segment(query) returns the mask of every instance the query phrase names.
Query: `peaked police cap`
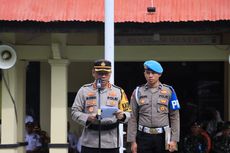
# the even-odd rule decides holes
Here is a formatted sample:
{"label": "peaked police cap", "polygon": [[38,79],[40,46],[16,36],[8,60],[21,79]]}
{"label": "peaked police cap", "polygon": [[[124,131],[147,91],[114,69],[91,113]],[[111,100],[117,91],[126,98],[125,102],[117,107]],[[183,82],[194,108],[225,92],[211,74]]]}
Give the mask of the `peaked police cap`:
{"label": "peaked police cap", "polygon": [[107,72],[111,72],[111,62],[107,60],[103,59],[99,59],[101,60],[96,60],[94,63],[94,68],[96,72],[103,71]]}

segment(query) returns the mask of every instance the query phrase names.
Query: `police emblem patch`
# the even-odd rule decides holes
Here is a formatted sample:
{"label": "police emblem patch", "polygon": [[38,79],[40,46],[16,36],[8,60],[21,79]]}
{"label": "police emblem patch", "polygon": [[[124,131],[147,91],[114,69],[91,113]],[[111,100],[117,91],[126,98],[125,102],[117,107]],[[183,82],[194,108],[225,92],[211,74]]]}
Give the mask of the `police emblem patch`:
{"label": "police emblem patch", "polygon": [[166,110],[166,107],[164,106],[160,106],[159,110],[160,108],[160,111],[162,111]]}
{"label": "police emblem patch", "polygon": [[167,101],[166,99],[161,99],[160,102],[164,104],[168,102]]}
{"label": "police emblem patch", "polygon": [[115,101],[111,101],[110,104],[110,106],[115,106],[116,102]]}

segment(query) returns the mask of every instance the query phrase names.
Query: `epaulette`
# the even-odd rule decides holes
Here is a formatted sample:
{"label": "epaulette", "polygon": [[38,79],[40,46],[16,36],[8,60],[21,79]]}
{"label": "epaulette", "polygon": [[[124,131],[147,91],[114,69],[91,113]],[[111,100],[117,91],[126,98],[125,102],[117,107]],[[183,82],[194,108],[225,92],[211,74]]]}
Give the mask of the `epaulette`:
{"label": "epaulette", "polygon": [[93,83],[89,83],[91,84],[87,84],[83,85],[83,87],[87,87],[92,86]]}
{"label": "epaulette", "polygon": [[161,84],[164,86],[169,88],[172,87],[166,84]]}
{"label": "epaulette", "polygon": [[145,86],[145,84],[143,84],[141,85],[136,87],[134,95],[137,102],[139,105],[139,103],[140,97],[139,99],[140,95],[139,88]]}
{"label": "epaulette", "polygon": [[113,84],[111,85],[115,88],[119,88],[117,89],[124,90],[122,88]]}
{"label": "epaulette", "polygon": [[162,84],[163,86],[168,88],[172,91],[174,91],[173,87],[169,85],[165,84]]}
{"label": "epaulette", "polygon": [[139,85],[139,87],[145,86],[147,84],[141,84],[143,85]]}

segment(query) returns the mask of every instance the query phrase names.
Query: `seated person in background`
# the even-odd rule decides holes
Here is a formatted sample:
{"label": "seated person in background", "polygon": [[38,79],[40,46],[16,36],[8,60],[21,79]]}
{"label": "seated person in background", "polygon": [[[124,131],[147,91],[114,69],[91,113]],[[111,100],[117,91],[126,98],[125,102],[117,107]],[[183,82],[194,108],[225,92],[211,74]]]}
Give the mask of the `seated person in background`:
{"label": "seated person in background", "polygon": [[230,121],[227,121],[226,123],[225,121],[221,134],[215,137],[214,136],[213,143],[213,152],[216,153],[230,153]]}
{"label": "seated person in background", "polygon": [[49,151],[48,145],[50,142],[50,138],[47,133],[46,131],[42,130],[41,130],[40,134],[40,138],[42,146],[42,150],[41,148],[42,151],[40,152],[44,153],[48,153]]}
{"label": "seated person in background", "polygon": [[34,123],[34,126],[33,131],[40,136],[41,128],[40,129],[40,124],[38,123]]}
{"label": "seated person in background", "polygon": [[185,136],[182,143],[183,143],[183,152],[186,153],[209,153],[211,149],[211,139],[207,132],[201,127],[201,123],[196,121],[191,125],[190,132],[187,136]]}
{"label": "seated person in background", "polygon": [[40,149],[41,149],[40,136],[34,132],[34,123],[32,122],[27,122],[26,125],[26,133],[27,131],[25,138],[25,142],[29,143],[28,144],[26,147],[26,153],[39,153]]}
{"label": "seated person in background", "polygon": [[33,130],[38,136],[39,134],[40,139],[41,140],[39,140],[41,144],[41,148],[39,152],[40,153],[48,153],[49,151],[48,144],[50,141],[50,140],[49,136],[48,136],[46,131],[42,130],[41,131],[40,125],[39,123],[35,123],[34,126],[34,130]]}
{"label": "seated person in background", "polygon": [[68,121],[67,125],[68,135],[68,140],[67,138],[69,145],[68,152],[71,153],[78,153],[77,144],[78,146],[78,139],[74,133],[70,132],[70,124]]}
{"label": "seated person in background", "polygon": [[34,122],[34,120],[32,116],[30,115],[26,115],[25,119],[25,123],[32,122]]}

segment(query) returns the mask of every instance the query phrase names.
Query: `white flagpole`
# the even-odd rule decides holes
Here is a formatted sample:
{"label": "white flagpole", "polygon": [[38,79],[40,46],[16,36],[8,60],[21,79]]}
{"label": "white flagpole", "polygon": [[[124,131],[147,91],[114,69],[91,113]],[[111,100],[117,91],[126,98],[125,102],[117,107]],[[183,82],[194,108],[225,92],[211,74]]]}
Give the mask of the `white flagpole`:
{"label": "white flagpole", "polygon": [[[111,61],[112,67],[112,74],[110,80],[111,83],[114,83],[114,0],[104,0],[105,4],[105,38],[104,43],[105,41],[105,48],[104,55],[107,60]],[[125,148],[123,148],[123,133],[124,135],[123,128],[123,124],[120,124],[119,127],[119,137],[120,137],[119,141],[121,145],[119,152],[122,153],[124,153],[123,152]]]}

